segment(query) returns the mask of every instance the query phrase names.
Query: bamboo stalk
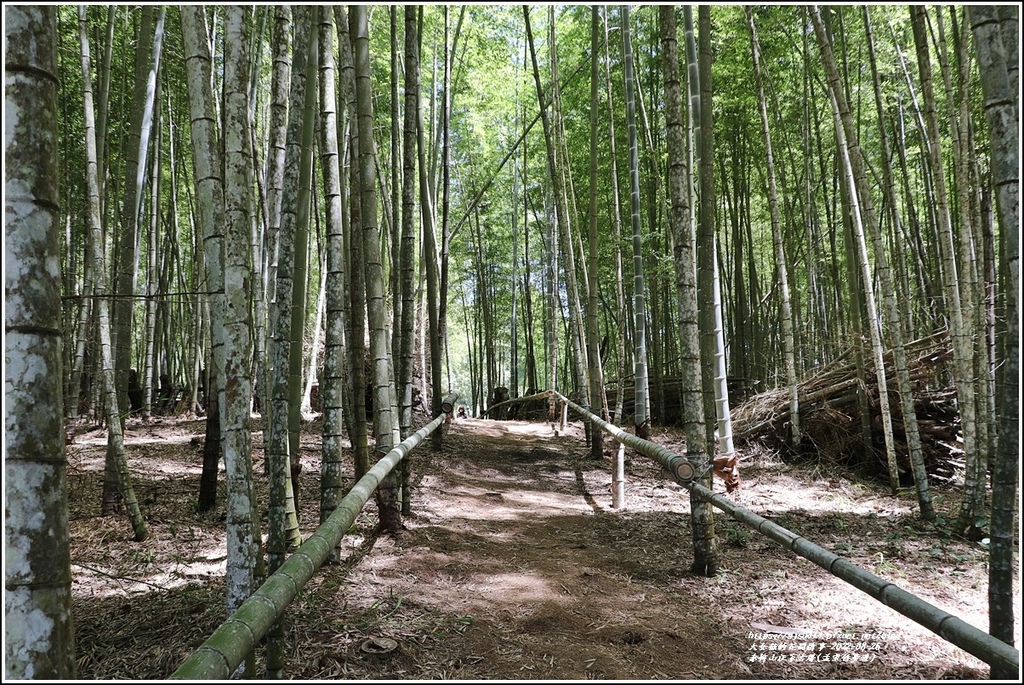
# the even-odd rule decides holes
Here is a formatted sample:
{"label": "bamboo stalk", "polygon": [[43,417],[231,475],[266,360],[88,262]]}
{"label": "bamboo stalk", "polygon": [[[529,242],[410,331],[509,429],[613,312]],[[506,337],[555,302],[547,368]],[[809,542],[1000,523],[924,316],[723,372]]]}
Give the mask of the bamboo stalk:
{"label": "bamboo stalk", "polygon": [[[254,648],[337,546],[375,490],[400,461],[443,423],[447,415],[442,413],[380,459],[353,487],[331,515],[279,568],[194,652],[168,678],[189,680],[208,679],[226,679]],[[452,394],[442,402],[444,406],[453,406],[458,394]]]}

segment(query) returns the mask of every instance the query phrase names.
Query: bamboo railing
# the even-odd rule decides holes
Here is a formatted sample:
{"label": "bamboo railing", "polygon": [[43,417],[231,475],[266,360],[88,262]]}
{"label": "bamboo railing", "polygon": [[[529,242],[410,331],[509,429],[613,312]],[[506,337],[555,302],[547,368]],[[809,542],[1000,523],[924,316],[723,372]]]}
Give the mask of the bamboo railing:
{"label": "bamboo railing", "polygon": [[363,507],[382,481],[405,456],[441,426],[454,407],[458,393],[453,393],[442,401],[443,413],[387,453],[356,483],[337,508],[295,552],[289,556],[278,570],[273,574],[168,677],[175,679],[196,680],[207,679],[227,680],[283,614],[286,608],[327,559],[353,524]]}
{"label": "bamboo railing", "polygon": [[779,525],[740,506],[725,496],[718,494],[694,481],[695,469],[686,459],[657,444],[627,433],[601,419],[556,391],[552,391],[555,397],[623,443],[666,467],[679,484],[743,524],[781,544],[794,553],[812,562],[894,610],[927,628],[949,642],[993,666],[1012,672],[1019,671],[1019,651],[1013,647],[884,579],[821,547]]}

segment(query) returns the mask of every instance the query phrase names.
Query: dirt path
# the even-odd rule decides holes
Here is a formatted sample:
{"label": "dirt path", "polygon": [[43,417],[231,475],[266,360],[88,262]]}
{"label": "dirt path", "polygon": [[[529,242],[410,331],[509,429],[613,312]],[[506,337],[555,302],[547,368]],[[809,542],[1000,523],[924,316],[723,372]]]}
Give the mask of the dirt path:
{"label": "dirt path", "polygon": [[[790,553],[734,524],[719,520],[724,571],[712,580],[691,575],[688,495],[645,458],[628,459],[627,509],[611,509],[608,454],[600,464],[587,459],[579,424],[560,437],[547,424],[464,420],[453,425],[443,454],[420,457],[416,469],[423,474],[415,493],[416,512],[397,539],[380,539],[349,573],[348,580],[370,590],[360,601],[352,585],[344,592],[350,609],[370,612],[369,630],[349,635],[350,648],[324,664],[317,677],[508,679],[704,679],[811,678],[983,677],[985,665]],[[821,504],[851,496],[863,508],[893,513],[903,504],[876,498],[875,492],[836,480],[789,496]],[[809,652],[787,646],[785,658],[757,660],[799,631],[838,635]],[[389,658],[367,657],[353,648],[377,634],[397,639],[400,646]],[[773,479],[748,479],[748,487],[769,507],[786,488]],[[849,539],[868,545],[874,536],[836,518],[822,524],[826,530],[849,526]],[[857,636],[884,633],[873,645],[858,645]],[[809,515],[805,521],[793,518],[783,523],[812,523],[820,517]],[[814,653],[815,663],[794,659]],[[823,495],[838,484],[839,494]]]}
{"label": "dirt path", "polygon": [[[468,420],[451,423],[441,452],[423,446],[413,453],[412,513],[397,536],[375,536],[376,509],[372,500],[343,540],[344,562],[323,568],[289,608],[287,677],[299,679],[645,680],[780,679],[976,679],[988,677],[986,665],[775,544],[722,517],[717,521],[722,572],[710,579],[690,575],[689,496],[648,459],[627,455],[627,508],[611,509],[609,445],[601,462],[588,459],[579,423],[557,436],[548,424]],[[130,464],[151,525],[152,539],[138,546],[128,542],[127,522],[94,516],[102,467],[102,437],[81,436],[72,455],[72,530],[76,633],[80,678],[164,678],[223,620],[223,509],[197,515],[193,504],[200,464],[195,440],[202,423],[138,427],[129,431]],[[912,496],[896,498],[879,488],[812,466],[793,467],[749,451],[744,455],[743,488],[733,495],[743,504],[980,627],[985,625],[985,552],[961,542],[940,539],[914,517]],[[319,465],[317,426],[309,425],[303,436],[302,530],[306,536],[315,528]],[[678,450],[678,433],[656,430],[656,441]],[[258,497],[265,498],[260,451],[256,451]],[[836,636],[807,649],[807,634]],[[874,633],[873,647],[861,638]]]}
{"label": "dirt path", "polygon": [[[442,663],[460,678],[487,679],[523,678],[588,679],[738,678],[750,675],[741,660],[743,643],[723,640],[717,621],[697,614],[681,589],[661,580],[668,570],[673,576],[685,568],[686,558],[669,543],[678,531],[666,519],[660,541],[639,536],[616,515],[607,512],[598,484],[605,472],[572,456],[583,451],[582,441],[575,435],[556,436],[546,424],[465,420],[457,424],[449,436],[448,457],[434,458],[416,493],[417,512],[397,540],[379,543],[357,574],[429,609],[463,617],[466,629],[444,639]],[[417,644],[397,665],[407,669],[432,663],[430,649]]]}

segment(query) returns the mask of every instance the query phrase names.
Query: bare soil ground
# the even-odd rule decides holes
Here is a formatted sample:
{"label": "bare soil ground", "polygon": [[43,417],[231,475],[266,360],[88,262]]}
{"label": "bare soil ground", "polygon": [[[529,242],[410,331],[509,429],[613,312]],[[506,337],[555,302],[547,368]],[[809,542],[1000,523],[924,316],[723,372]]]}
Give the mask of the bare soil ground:
{"label": "bare soil ground", "polygon": [[[397,536],[376,535],[372,500],[343,541],[344,561],[322,569],[295,601],[288,615],[288,678],[311,680],[684,680],[987,679],[988,666],[817,567],[718,513],[722,570],[714,579],[692,576],[688,495],[647,458],[627,453],[627,501],[624,510],[611,509],[609,445],[602,461],[588,459],[580,423],[559,434],[547,423],[463,419],[448,425],[442,451],[422,446],[413,453],[412,513]],[[76,641],[80,679],[165,679],[224,619],[224,505],[205,515],[195,510],[204,422],[166,419],[146,423],[130,420],[126,440],[134,484],[152,533],[145,543],[133,543],[126,518],[98,517],[105,433],[80,426],[68,451]],[[743,449],[741,503],[978,627],[987,627],[986,552],[977,545],[949,538],[915,518],[913,494],[890,495],[884,487],[819,464],[786,465],[765,450]],[[303,435],[300,515],[304,535],[314,530],[318,516],[319,422],[312,422]],[[258,495],[266,503],[260,432],[253,432]],[[678,450],[680,434],[656,429],[652,439]],[[940,511],[952,507],[958,494],[938,492]]]}

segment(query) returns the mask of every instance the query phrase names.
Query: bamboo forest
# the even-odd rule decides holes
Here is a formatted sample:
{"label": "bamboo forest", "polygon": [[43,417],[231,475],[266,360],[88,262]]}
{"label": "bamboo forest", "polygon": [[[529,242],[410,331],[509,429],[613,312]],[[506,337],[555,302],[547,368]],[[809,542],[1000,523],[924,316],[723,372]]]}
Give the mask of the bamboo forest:
{"label": "bamboo forest", "polygon": [[305,680],[1020,680],[1019,547],[1019,4],[955,5],[130,5],[55,5],[5,2],[4,680],[300,679]]}

